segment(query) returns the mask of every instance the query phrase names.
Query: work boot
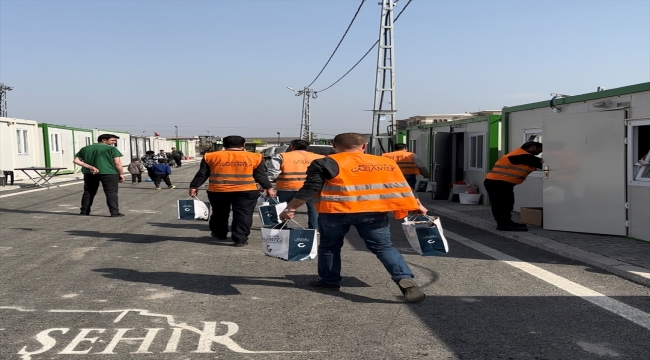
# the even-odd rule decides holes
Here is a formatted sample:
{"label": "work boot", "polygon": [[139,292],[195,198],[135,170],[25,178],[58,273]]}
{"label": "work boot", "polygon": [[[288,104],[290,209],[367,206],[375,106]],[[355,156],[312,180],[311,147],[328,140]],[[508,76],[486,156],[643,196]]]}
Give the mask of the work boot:
{"label": "work boot", "polygon": [[397,284],[403,294],[406,301],[410,303],[418,303],[424,300],[426,296],[420,287],[411,279],[405,278],[399,280]]}

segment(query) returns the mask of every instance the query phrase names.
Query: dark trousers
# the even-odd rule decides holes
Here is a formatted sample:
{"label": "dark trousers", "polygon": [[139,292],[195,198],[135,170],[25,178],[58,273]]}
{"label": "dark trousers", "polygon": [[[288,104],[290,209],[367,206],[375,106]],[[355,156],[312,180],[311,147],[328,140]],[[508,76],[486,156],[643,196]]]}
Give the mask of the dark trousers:
{"label": "dark trousers", "polygon": [[181,159],[180,157],[178,158],[174,158],[173,160],[175,161],[176,165],[176,167],[181,167]]}
{"label": "dark trousers", "polygon": [[249,235],[253,220],[253,214],[257,200],[259,196],[259,192],[255,190],[253,191],[223,192],[207,192],[209,201],[212,208],[212,214],[209,221],[209,226],[212,233],[219,237],[226,237],[228,232],[228,221],[230,212],[232,207],[233,218],[231,228],[231,238],[236,243],[246,243]]}
{"label": "dark trousers", "polygon": [[140,183],[142,180],[142,175],[140,174],[131,174],[132,176],[132,183]]}
{"label": "dark trousers", "polygon": [[515,201],[514,190],[515,184],[505,181],[485,179],[484,181],[484,185],[489,197],[493,216],[496,221],[498,226],[507,226],[512,224],[511,213],[513,210]]}
{"label": "dark trousers", "polygon": [[101,182],[102,187],[106,197],[106,202],[111,214],[119,214],[118,194],[119,174],[84,174],[84,191],[81,202],[81,213],[90,213],[94,198],[96,195]]}
{"label": "dark trousers", "polygon": [[154,168],[152,167],[148,167],[147,169],[148,177],[152,179],[153,180],[155,174],[154,173]]}
{"label": "dark trousers", "polygon": [[156,187],[156,188],[160,187],[161,182],[164,181],[167,186],[169,187],[173,186],[172,185],[169,175],[161,174],[154,174],[152,178],[153,181]]}

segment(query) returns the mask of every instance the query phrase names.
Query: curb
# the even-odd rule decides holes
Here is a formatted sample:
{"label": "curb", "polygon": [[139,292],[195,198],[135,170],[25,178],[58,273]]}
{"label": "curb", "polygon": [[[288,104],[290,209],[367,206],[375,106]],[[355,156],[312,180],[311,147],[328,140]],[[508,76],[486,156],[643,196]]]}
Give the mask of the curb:
{"label": "curb", "polygon": [[495,226],[492,222],[464,214],[460,212],[426,203],[426,207],[441,215],[501,236],[515,240],[541,249],[564,257],[579,261],[610,272],[627,279],[646,286],[650,286],[650,270],[623,262],[561,243],[541,236],[528,233],[513,233],[496,230]]}

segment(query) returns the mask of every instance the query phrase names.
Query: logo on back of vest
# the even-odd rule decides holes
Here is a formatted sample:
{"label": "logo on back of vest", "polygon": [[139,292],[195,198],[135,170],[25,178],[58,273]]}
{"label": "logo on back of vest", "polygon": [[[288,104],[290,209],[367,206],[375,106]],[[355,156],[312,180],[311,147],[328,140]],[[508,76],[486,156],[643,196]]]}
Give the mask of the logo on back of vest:
{"label": "logo on back of vest", "polygon": [[228,162],[220,163],[219,166],[240,167],[250,167],[253,165],[244,161],[230,161],[232,162]]}
{"label": "logo on back of vest", "polygon": [[351,169],[351,172],[365,172],[386,171],[394,171],[397,167],[385,164],[361,164],[356,168]]}
{"label": "logo on back of vest", "polygon": [[300,159],[298,160],[292,160],[293,164],[304,164],[308,165],[312,163],[311,162],[310,160],[306,160]]}

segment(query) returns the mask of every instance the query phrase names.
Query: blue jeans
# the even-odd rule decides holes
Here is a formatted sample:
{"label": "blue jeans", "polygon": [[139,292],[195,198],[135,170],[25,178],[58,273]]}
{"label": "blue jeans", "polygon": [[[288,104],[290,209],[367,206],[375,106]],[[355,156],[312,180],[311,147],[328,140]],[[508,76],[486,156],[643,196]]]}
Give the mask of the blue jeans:
{"label": "blue jeans", "polygon": [[[319,215],[315,208],[315,205],[312,200],[306,203],[308,215],[308,229],[318,229],[318,219]],[[280,202],[287,202],[291,201],[298,191],[294,191],[278,190],[277,193]]]}
{"label": "blue jeans", "polygon": [[411,188],[411,189],[415,189],[415,187],[417,183],[417,179],[416,175],[404,175],[407,182]]}
{"label": "blue jeans", "polygon": [[318,273],[323,282],[329,284],[340,284],[342,280],[341,274],[341,250],[345,235],[349,232],[350,226],[354,225],[367,247],[381,262],[390,274],[393,281],[397,282],[402,278],[412,279],[414,276],[401,254],[393,245],[390,239],[390,227],[387,213],[363,213],[337,214],[321,213],[319,221],[320,241],[318,249]]}

